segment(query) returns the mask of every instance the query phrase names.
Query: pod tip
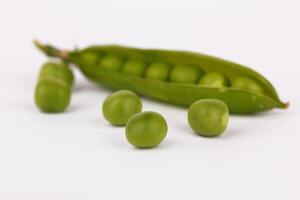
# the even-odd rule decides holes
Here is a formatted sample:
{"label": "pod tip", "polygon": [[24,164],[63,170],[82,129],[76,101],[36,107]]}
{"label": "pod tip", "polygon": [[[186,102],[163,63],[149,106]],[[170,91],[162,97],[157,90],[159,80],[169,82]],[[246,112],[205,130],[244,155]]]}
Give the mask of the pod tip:
{"label": "pod tip", "polygon": [[42,45],[37,39],[33,39],[33,43],[36,47],[41,48],[42,46]]}
{"label": "pod tip", "polygon": [[290,106],[290,103],[289,102],[285,102],[284,104],[283,102],[283,108],[286,109]]}
{"label": "pod tip", "polygon": [[33,39],[33,43],[38,49],[47,54],[48,53],[47,50],[46,46],[44,45],[36,39]]}
{"label": "pod tip", "polygon": [[290,105],[290,103],[288,102],[278,102],[279,104],[278,103],[278,108],[285,109],[287,109]]}

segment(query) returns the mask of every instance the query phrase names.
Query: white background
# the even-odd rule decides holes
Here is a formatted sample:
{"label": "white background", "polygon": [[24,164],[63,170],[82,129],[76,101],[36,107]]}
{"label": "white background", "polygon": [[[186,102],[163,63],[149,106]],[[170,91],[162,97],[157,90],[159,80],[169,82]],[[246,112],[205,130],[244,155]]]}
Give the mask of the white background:
{"label": "white background", "polygon": [[[300,133],[299,129],[300,73],[300,0],[255,0],[249,1],[227,0],[187,0],[183,1],[167,0],[153,0],[149,1],[135,0],[88,0],[82,1],[44,0],[0,0],[0,200],[110,200],[114,199],[147,200],[161,199],[250,200],[300,200]],[[218,138],[208,139],[197,136],[187,126],[185,109],[160,104],[143,98],[144,110],[158,111],[164,115],[169,125],[169,130],[166,140],[157,148],[149,150],[138,150],[128,145],[124,136],[124,129],[110,126],[103,118],[101,112],[102,101],[110,92],[87,81],[77,71],[76,82],[71,105],[66,113],[54,115],[40,113],[33,104],[33,92],[39,67],[47,59],[32,46],[33,37],[71,50],[76,45],[81,48],[91,44],[104,44],[115,43],[141,47],[149,47],[192,50],[214,55],[245,64],[252,67],[270,79],[274,84],[283,100],[291,101],[291,107],[285,111],[277,110],[252,116],[232,116],[226,133]]]}

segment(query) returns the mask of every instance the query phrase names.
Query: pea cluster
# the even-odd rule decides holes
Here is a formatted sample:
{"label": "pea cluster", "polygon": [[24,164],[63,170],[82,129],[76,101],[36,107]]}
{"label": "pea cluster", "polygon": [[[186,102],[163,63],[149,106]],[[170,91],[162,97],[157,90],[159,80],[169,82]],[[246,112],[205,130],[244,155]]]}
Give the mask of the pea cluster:
{"label": "pea cluster", "polygon": [[[151,148],[160,144],[164,139],[166,137],[168,128],[167,123],[163,116],[156,112],[146,111],[142,112],[142,103],[138,95],[131,91],[127,90],[120,90],[108,96],[103,103],[102,109],[103,115],[107,121],[116,126],[126,126],[125,133],[127,141],[134,146],[138,148]],[[69,104],[71,96],[71,92],[74,80],[73,73],[65,63],[60,63],[48,62],[43,65],[39,73],[37,86],[35,92],[35,102],[39,109],[44,112],[63,112]],[[228,120],[228,110],[226,104],[218,100],[211,100],[200,100],[191,105],[188,112],[188,122],[190,126],[197,134],[208,137],[212,137],[220,135],[226,128]],[[134,66],[138,66],[136,62],[131,62],[126,64],[128,72]]]}
{"label": "pea cluster", "polygon": [[61,63],[48,62],[43,65],[39,73],[38,80],[35,90],[35,102],[39,109],[44,112],[54,112],[52,113],[62,112],[66,109],[70,102],[71,96],[71,92],[74,80],[74,77],[72,72],[69,68],[67,64]]}
{"label": "pea cluster", "polygon": [[[126,90],[119,90],[106,97],[106,98],[102,106],[102,110],[104,118],[113,125],[118,126],[126,126],[125,133],[127,141],[134,146],[138,148],[152,148],[158,146],[163,141],[167,134],[168,128],[167,123],[163,116],[157,112],[147,111],[142,112],[142,103],[139,97],[134,92]],[[190,107],[188,111],[188,123],[196,134],[206,137],[214,137],[218,136],[224,132],[227,126],[229,117],[228,109],[225,103],[219,100],[213,99],[204,99],[195,102]]]}
{"label": "pea cluster", "polygon": [[61,59],[59,63],[50,62],[43,65],[40,71],[37,85],[35,91],[35,103],[42,112],[63,112],[69,105],[74,78],[68,64],[73,64],[89,79],[103,85],[119,90],[106,98],[102,106],[102,112],[105,119],[115,126],[126,126],[125,135],[128,142],[137,148],[150,148],[159,145],[165,138],[168,130],[167,123],[163,116],[157,112],[147,111],[142,111],[142,103],[138,95],[142,95],[173,104],[189,107],[187,114],[187,121],[192,130],[199,135],[207,137],[217,137],[226,130],[230,113],[241,114],[250,114],[256,112],[269,110],[275,108],[287,108],[289,104],[281,101],[275,89],[267,79],[257,72],[245,66],[214,57],[192,52],[180,51],[141,49],[116,45],[102,46],[93,46],[82,50],[64,51],[50,45],[46,45],[36,42],[36,46],[47,55]]}
{"label": "pea cluster", "polygon": [[111,54],[103,56],[103,55],[92,52],[86,52],[81,55],[81,63],[87,66],[91,66],[98,70],[106,70],[114,72],[120,72],[124,74],[124,75],[142,77],[148,79],[158,80],[162,81],[166,81],[171,83],[188,84],[193,84],[203,86],[213,87],[217,88],[224,87],[229,87],[233,88],[246,90],[254,92],[260,94],[264,94],[264,89],[257,81],[252,78],[245,76],[239,76],[230,81],[228,77],[222,73],[211,71],[213,72],[206,72],[200,67],[195,65],[189,64],[177,64],[173,65],[166,62],[156,62],[148,63],[142,60],[134,59],[124,59],[119,56]]}
{"label": "pea cluster", "polygon": [[142,112],[142,103],[138,95],[131,91],[125,90],[121,90],[115,92],[107,97],[103,103],[102,108],[102,112],[105,119],[113,125],[118,126],[126,126],[126,137],[129,143],[136,147],[141,148],[150,148],[154,147],[158,145],[162,142],[165,137],[167,133],[167,124],[165,120],[159,113],[146,111],[147,112]]}

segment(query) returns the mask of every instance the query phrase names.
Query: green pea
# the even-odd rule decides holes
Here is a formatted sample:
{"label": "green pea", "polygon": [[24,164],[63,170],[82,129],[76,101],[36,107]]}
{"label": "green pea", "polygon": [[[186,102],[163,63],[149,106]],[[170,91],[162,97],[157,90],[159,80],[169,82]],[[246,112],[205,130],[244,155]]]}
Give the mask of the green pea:
{"label": "green pea", "polygon": [[93,67],[97,66],[98,63],[101,57],[101,54],[93,52],[92,52],[86,51],[88,52],[83,52],[80,56],[80,61],[81,65],[85,66],[86,67]]}
{"label": "green pea", "polygon": [[120,70],[123,64],[123,59],[117,56],[111,55],[106,55],[108,56],[103,57],[101,61],[100,62],[100,66],[103,68],[110,70],[116,71]]}
{"label": "green pea", "polygon": [[199,78],[203,76],[204,72],[203,70],[195,66],[191,65],[176,65],[171,72],[170,79],[171,82],[182,83],[194,84],[195,83],[199,80]]}
{"label": "green pea", "polygon": [[202,99],[204,100],[199,100],[194,103],[189,107],[188,114],[188,122],[191,128],[198,134],[202,136],[209,137],[213,137],[218,136],[225,131],[226,128],[228,123],[229,114],[227,106],[224,102],[216,99]]}
{"label": "green pea", "polygon": [[152,64],[147,68],[147,69],[145,77],[151,79],[161,80],[164,81],[168,79],[169,74],[170,70],[170,66],[166,63],[161,62],[157,62]]}
{"label": "green pea", "polygon": [[130,91],[126,90],[120,90],[116,92],[115,92],[107,97],[106,98],[103,104],[102,109],[103,114],[106,120],[110,122],[111,124],[119,126],[125,125],[130,117],[134,114],[140,112],[142,108],[142,103],[139,97],[134,93]]}
{"label": "green pea", "polygon": [[143,76],[146,66],[145,62],[137,60],[130,60],[126,62],[123,68],[124,75],[125,74],[137,76]]}
{"label": "green pea", "polygon": [[48,62],[43,65],[39,73],[39,79],[48,78],[50,77],[59,79],[65,82],[66,82],[69,87],[72,87],[74,80],[74,76],[68,65],[64,63],[60,63]]}
{"label": "green pea", "polygon": [[231,87],[235,88],[244,89],[255,92],[256,93],[263,94],[264,90],[260,84],[255,80],[251,78],[247,77],[238,77],[232,81]]}
{"label": "green pea", "polygon": [[130,118],[126,126],[126,131],[125,129],[127,141],[132,145],[138,148],[151,148],[156,146],[160,144],[166,136],[167,132],[168,129],[166,120],[159,113],[147,111],[145,112],[137,113]]}
{"label": "green pea", "polygon": [[37,106],[42,112],[46,112],[53,113],[62,112],[66,109],[69,104],[71,97],[71,89],[64,82],[57,79],[47,78],[43,79],[40,79],[40,80],[37,85],[35,91],[35,102]]}
{"label": "green pea", "polygon": [[77,51],[74,51],[73,54],[70,54],[70,57],[75,60],[76,60],[77,63],[80,63],[81,68],[80,69],[85,75],[89,74],[93,76],[94,76],[95,72],[96,70],[97,72],[97,67],[102,56],[103,55],[99,52],[84,51],[79,54],[78,53]]}
{"label": "green pea", "polygon": [[222,74],[214,72],[209,72],[211,73],[207,73],[200,79],[201,80],[197,83],[204,86],[217,87],[223,87],[228,85],[228,81],[226,77]]}

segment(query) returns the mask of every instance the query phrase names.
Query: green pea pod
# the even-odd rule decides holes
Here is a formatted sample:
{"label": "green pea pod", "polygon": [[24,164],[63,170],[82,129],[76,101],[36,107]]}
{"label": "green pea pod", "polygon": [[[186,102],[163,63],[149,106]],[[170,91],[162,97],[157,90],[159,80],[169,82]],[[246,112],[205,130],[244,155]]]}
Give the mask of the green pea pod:
{"label": "green pea pod", "polygon": [[[224,101],[228,106],[230,113],[241,114],[246,114],[278,108],[287,108],[289,103],[283,103],[279,98],[276,91],[270,82],[257,72],[245,66],[218,58],[198,53],[183,51],[162,50],[150,49],[141,49],[115,45],[99,46],[94,46],[86,48],[82,50],[64,51],[58,49],[50,45],[43,45],[35,40],[35,45],[48,56],[60,58],[77,66],[78,68],[87,78],[100,84],[115,89],[126,89],[131,90],[139,94],[165,102],[182,106],[189,106],[199,99],[214,98]],[[146,66],[150,66],[154,63],[166,63],[170,66],[169,75],[164,79],[147,78],[147,73],[145,73],[134,76],[123,71],[124,62],[131,60],[143,61]],[[210,72],[223,74],[229,81],[234,83],[234,88],[230,84],[218,87],[206,85],[197,84],[203,75]],[[181,69],[185,66],[187,71]],[[94,55],[99,55],[97,60]],[[131,67],[137,67],[137,64]],[[177,70],[172,73],[173,69]],[[147,72],[147,69],[142,70]],[[126,69],[128,72],[128,65]],[[138,69],[131,69],[133,71]]]}

